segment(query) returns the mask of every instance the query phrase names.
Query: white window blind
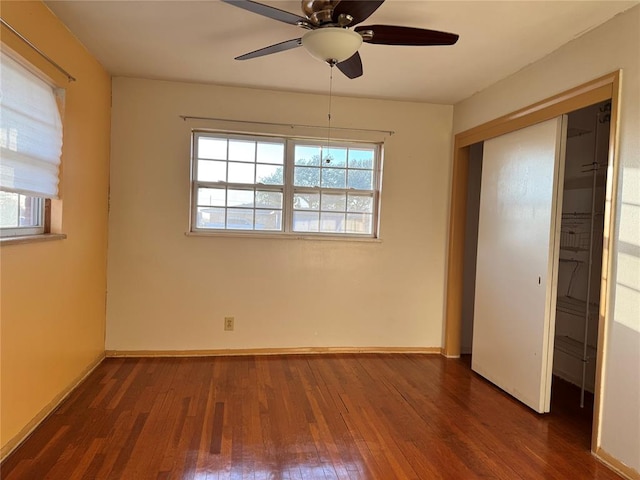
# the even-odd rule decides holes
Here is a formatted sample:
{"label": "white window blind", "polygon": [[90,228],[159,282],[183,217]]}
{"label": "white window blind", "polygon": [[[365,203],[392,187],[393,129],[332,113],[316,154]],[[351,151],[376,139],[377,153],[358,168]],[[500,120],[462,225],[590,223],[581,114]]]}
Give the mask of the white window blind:
{"label": "white window blind", "polygon": [[32,196],[50,198],[57,198],[58,194],[59,168],[62,143],[62,124],[54,90],[51,86],[4,53],[0,52],[1,59],[0,110],[0,190]]}

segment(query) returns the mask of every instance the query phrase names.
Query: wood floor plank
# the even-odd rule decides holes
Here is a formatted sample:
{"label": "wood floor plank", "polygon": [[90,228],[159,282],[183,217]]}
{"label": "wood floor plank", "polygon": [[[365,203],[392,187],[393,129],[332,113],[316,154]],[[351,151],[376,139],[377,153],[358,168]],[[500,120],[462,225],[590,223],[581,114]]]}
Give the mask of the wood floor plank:
{"label": "wood floor plank", "polygon": [[309,480],[477,479],[522,480],[549,479],[618,479],[617,475],[595,460],[589,452],[590,413],[579,409],[574,387],[554,380],[552,412],[546,416],[535,413],[471,371],[468,359],[452,360],[436,356],[392,354],[331,354],[321,355],[106,359],[31,436],[0,467],[3,480],[59,479],[258,480],[274,479]]}

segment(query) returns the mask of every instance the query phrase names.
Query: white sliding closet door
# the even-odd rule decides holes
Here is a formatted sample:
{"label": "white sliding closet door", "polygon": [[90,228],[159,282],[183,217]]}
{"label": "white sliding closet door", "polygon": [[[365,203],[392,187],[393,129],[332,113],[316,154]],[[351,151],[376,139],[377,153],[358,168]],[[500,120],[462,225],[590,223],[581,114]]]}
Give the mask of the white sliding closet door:
{"label": "white sliding closet door", "polygon": [[489,140],[484,142],[478,242],[472,361],[472,369],[539,413],[549,412],[552,367],[560,219],[562,195],[560,189],[564,167],[564,140],[566,136],[566,122],[560,117]]}

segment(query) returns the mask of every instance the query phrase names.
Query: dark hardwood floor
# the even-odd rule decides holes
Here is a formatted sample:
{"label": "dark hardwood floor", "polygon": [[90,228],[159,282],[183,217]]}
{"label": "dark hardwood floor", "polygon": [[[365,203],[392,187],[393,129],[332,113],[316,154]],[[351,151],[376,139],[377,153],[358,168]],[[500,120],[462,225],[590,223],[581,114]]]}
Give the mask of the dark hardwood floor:
{"label": "dark hardwood floor", "polygon": [[343,355],[124,359],[106,359],[70,397],[2,464],[1,479],[134,479],[385,479],[615,479],[619,477],[596,461],[589,452],[590,417],[577,409],[558,387],[552,413],[541,417],[470,371],[465,360],[448,360],[436,355]]}

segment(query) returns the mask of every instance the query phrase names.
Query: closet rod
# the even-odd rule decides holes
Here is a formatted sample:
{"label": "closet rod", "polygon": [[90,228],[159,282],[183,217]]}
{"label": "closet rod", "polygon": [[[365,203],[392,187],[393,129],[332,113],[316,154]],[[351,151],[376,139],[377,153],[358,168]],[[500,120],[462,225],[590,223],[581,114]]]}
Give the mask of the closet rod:
{"label": "closet rod", "polygon": [[47,61],[53,66],[67,77],[69,82],[76,81],[76,78],[74,77],[47,55],[30,41],[10,25],[4,19],[0,18],[0,22],[25,43],[32,49]]}
{"label": "closet rod", "polygon": [[[307,125],[303,124],[281,123],[274,122],[254,121],[229,119],[225,118],[207,117],[196,116],[180,115],[180,116],[184,121],[189,120],[202,120],[217,121],[237,123],[258,125],[281,126],[293,128],[302,128],[327,129],[327,126]],[[391,130],[369,129],[358,128],[338,127],[331,126],[331,130],[338,130],[359,132],[380,133],[388,134],[390,136],[394,135],[396,132]]]}

